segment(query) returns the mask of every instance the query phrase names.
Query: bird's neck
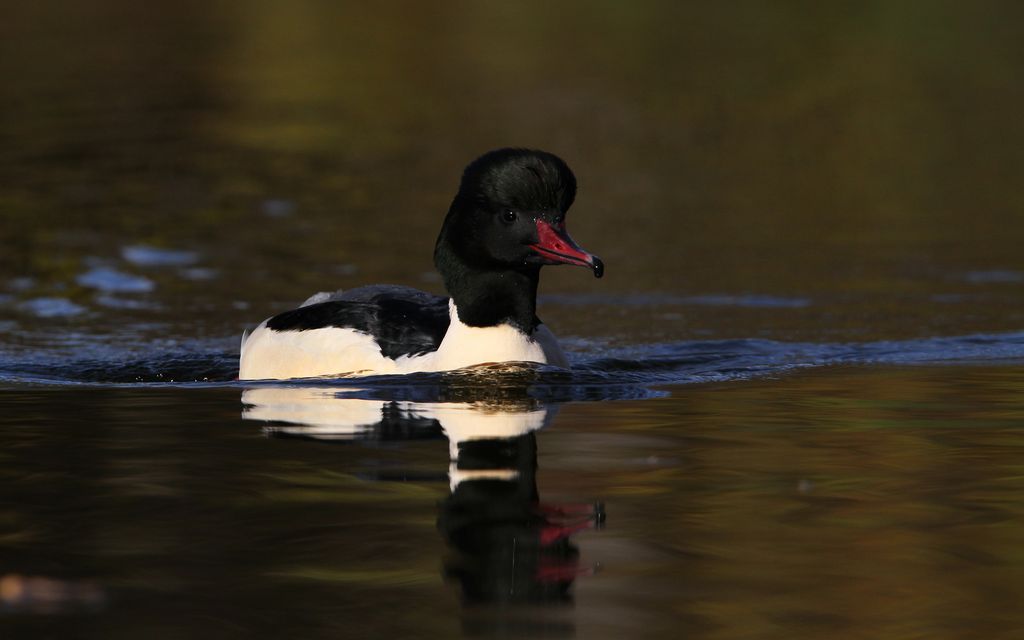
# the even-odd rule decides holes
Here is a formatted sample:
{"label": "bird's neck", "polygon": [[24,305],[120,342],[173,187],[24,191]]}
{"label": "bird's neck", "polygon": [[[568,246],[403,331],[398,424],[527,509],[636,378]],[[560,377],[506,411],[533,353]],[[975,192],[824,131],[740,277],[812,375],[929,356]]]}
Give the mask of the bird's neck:
{"label": "bird's neck", "polygon": [[536,297],[539,280],[539,267],[524,267],[520,269],[510,269],[470,264],[458,256],[442,233],[435,251],[435,263],[444,281],[445,286],[457,308],[461,322],[472,327],[490,327],[508,323],[530,336],[539,324],[536,314]]}
{"label": "bird's neck", "polygon": [[461,320],[464,324],[474,327],[486,327],[509,324],[517,328],[527,335],[531,335],[539,323],[536,314],[536,296],[539,277],[539,268],[524,272],[513,270],[477,270],[465,268],[458,273],[444,275],[446,287],[456,306]]}
{"label": "bird's neck", "polygon": [[508,323],[530,336],[541,322],[536,316],[536,297],[539,280],[540,267],[524,265],[514,268],[493,264],[481,255],[473,255],[472,246],[459,241],[460,237],[468,235],[460,226],[460,215],[467,206],[457,195],[451,206],[435,245],[434,262],[443,279],[446,289],[456,306],[462,323],[472,327],[489,327]]}

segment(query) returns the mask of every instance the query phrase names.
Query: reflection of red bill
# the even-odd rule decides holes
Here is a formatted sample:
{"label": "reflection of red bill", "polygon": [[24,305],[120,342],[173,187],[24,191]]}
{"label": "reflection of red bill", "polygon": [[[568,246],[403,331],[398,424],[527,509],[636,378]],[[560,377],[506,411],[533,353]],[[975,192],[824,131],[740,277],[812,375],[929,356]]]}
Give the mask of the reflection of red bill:
{"label": "reflection of red bill", "polygon": [[540,541],[541,545],[546,546],[550,545],[558,541],[569,537],[577,532],[595,527],[595,522],[589,520],[573,525],[549,525],[542,528],[540,534]]}
{"label": "reflection of red bill", "polygon": [[599,567],[580,567],[577,559],[563,560],[542,559],[535,575],[535,579],[539,582],[569,582],[578,577],[584,577],[594,575]]}
{"label": "reflection of red bill", "polygon": [[549,264],[558,264],[562,263],[591,268],[596,278],[602,277],[604,270],[603,262],[596,256],[587,252],[577,245],[573,239],[568,235],[563,224],[555,226],[541,219],[537,219],[536,223],[538,238],[538,243],[529,245],[534,251],[546,259]]}

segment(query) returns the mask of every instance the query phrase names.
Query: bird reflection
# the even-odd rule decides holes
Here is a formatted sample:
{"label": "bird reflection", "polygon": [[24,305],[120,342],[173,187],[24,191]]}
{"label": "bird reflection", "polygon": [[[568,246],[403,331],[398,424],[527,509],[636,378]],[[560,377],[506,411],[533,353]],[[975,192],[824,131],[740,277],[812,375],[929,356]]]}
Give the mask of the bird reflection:
{"label": "bird reflection", "polygon": [[438,528],[451,549],[444,565],[445,577],[460,585],[465,604],[502,603],[566,603],[571,600],[570,588],[577,577],[592,573],[594,568],[581,566],[579,550],[569,538],[580,531],[601,526],[605,517],[602,504],[550,505],[541,502],[536,482],[537,460],[536,431],[548,425],[558,408],[521,395],[480,401],[436,402],[378,399],[360,390],[305,387],[261,387],[243,392],[243,418],[271,422],[265,429],[270,436],[327,440],[405,440],[446,436],[449,442],[449,479],[451,494],[439,505]]}
{"label": "bird reflection", "polygon": [[572,534],[601,524],[605,516],[600,504],[558,506],[541,504],[536,483],[537,455],[536,435],[532,431],[512,438],[472,438],[457,443],[457,458],[450,464],[451,495],[441,506],[438,526],[455,552],[446,563],[446,575],[460,583],[464,597],[470,603],[513,602],[564,602],[569,600],[569,589],[576,577],[593,570],[580,568],[578,548],[569,541]]}

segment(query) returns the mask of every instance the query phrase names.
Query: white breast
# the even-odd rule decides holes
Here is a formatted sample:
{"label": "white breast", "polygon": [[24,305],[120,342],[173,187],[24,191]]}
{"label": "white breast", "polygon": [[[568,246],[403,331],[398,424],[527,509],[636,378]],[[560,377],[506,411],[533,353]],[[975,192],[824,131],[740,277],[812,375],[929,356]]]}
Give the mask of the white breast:
{"label": "white breast", "polygon": [[492,327],[473,327],[463,324],[453,303],[449,302],[450,326],[437,351],[419,356],[404,356],[394,359],[383,356],[372,336],[356,330],[332,327],[299,331],[275,331],[267,327],[266,320],[242,341],[239,374],[241,380],[295,378],[340,375],[375,375],[454,370],[479,364],[522,361],[568,367],[568,362],[552,333],[543,325],[528,336],[513,326],[505,324]]}
{"label": "white breast", "polygon": [[400,373],[408,373],[420,371],[447,371],[485,363],[514,362],[533,362],[563,367],[568,367],[568,362],[552,333],[543,324],[530,337],[515,327],[505,324],[489,327],[472,327],[461,322],[455,304],[449,301],[450,326],[437,351],[421,356],[399,358],[396,362]]}

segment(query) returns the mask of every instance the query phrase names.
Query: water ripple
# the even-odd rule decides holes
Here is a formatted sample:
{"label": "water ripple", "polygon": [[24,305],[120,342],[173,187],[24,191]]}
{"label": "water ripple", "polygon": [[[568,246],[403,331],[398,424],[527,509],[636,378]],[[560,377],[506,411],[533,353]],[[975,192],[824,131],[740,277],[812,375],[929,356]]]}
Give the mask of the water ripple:
{"label": "water ripple", "polygon": [[600,346],[573,354],[573,370],[525,364],[485,365],[455,372],[262,382],[237,381],[237,354],[222,348],[224,341],[218,341],[216,348],[200,343],[162,345],[151,349],[140,348],[128,354],[93,344],[88,358],[70,359],[36,351],[24,357],[0,357],[0,383],[61,385],[74,384],[154,385],[277,386],[325,385],[365,398],[428,401],[486,396],[503,401],[523,396],[552,401],[640,398],[662,395],[652,386],[749,379],[782,374],[796,369],[842,364],[919,365],[948,364],[1001,364],[1024,361],[1024,332],[849,343],[784,342],[759,339],[704,340],[610,348]]}

